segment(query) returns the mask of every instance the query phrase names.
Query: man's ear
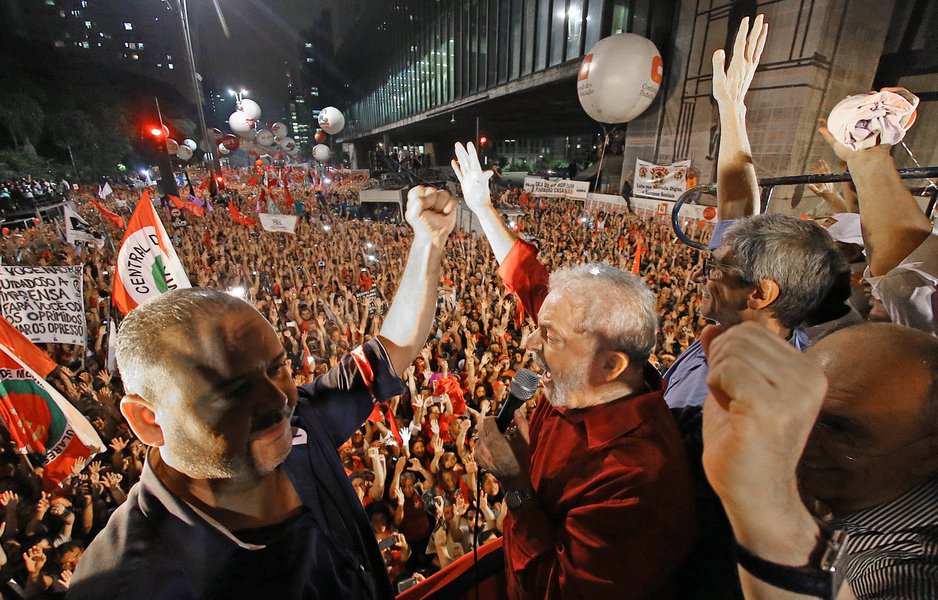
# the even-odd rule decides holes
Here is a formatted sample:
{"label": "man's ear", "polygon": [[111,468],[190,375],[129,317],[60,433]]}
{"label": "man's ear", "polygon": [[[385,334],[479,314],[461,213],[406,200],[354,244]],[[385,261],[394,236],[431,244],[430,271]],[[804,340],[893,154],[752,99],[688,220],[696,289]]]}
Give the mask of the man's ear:
{"label": "man's ear", "polygon": [[134,433],[141,442],[148,446],[163,446],[164,440],[162,429],[158,422],[151,402],[135,394],[128,394],[121,399],[120,410]]}
{"label": "man's ear", "polygon": [[768,279],[764,279],[757,283],[747,299],[747,308],[754,310],[758,310],[766,308],[776,301],[780,294],[780,290],[779,286],[774,280]]}
{"label": "man's ear", "polygon": [[630,359],[624,352],[616,351],[606,351],[601,354],[602,358],[599,367],[599,378],[600,384],[608,383],[617,380],[627,369],[630,364]]}

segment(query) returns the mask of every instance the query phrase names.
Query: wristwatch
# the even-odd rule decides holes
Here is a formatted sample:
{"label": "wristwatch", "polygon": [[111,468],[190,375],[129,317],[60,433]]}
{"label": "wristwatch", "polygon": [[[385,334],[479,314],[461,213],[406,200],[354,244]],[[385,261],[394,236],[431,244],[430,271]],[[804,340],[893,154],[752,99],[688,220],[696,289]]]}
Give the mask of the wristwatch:
{"label": "wristwatch", "polygon": [[829,538],[822,554],[819,566],[808,565],[797,567],[774,563],[757,556],[736,542],[734,544],[734,553],[738,565],[755,577],[771,585],[794,593],[807,595],[825,599],[835,598],[843,582],[842,564],[845,558],[847,533],[843,531],[835,531]]}
{"label": "wristwatch", "polygon": [[514,511],[518,509],[526,502],[535,498],[533,491],[529,489],[519,491],[519,490],[510,489],[506,491],[504,498],[507,506],[509,510]]}

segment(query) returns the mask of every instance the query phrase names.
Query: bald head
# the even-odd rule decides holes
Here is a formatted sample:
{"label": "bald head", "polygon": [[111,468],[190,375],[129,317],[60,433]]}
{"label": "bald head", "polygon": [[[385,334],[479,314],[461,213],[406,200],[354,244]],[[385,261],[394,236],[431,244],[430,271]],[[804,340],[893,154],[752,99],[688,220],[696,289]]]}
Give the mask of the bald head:
{"label": "bald head", "polygon": [[202,354],[202,342],[206,329],[215,329],[220,317],[243,311],[257,312],[251,305],[227,293],[207,288],[190,288],[170,291],[142,305],[130,312],[121,324],[116,343],[116,358],[127,395],[135,394],[157,403],[161,396],[161,388],[174,379],[175,371],[187,364],[187,357]]}
{"label": "bald head", "polygon": [[828,377],[828,392],[815,426],[804,451],[799,469],[799,482],[808,496],[821,500],[836,517],[885,504],[938,476],[938,394],[938,339],[916,330],[891,324],[864,324],[840,330],[820,340],[808,351]]}

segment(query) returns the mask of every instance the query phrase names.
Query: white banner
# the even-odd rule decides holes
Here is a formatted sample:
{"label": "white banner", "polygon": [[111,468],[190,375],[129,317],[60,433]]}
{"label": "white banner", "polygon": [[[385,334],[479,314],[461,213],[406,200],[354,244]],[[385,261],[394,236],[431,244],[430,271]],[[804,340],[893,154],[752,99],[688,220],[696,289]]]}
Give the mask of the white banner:
{"label": "white banner", "polygon": [[[635,197],[631,197],[633,208],[637,211],[641,211],[647,214],[651,214],[669,219],[675,203],[669,201]],[[705,206],[685,203],[682,207],[680,213],[680,217],[690,219],[706,221],[712,223],[717,223],[716,207],[710,206]]]}
{"label": "white banner", "polygon": [[686,191],[687,187],[686,177],[690,164],[689,160],[680,161],[667,166],[657,165],[637,158],[635,172],[635,179],[632,193],[637,196],[675,201]]}
{"label": "white banner", "polygon": [[0,271],[0,310],[5,318],[31,341],[35,343],[60,343],[86,346],[86,325],[83,301],[82,266],[48,267],[17,267],[1,266]]}
{"label": "white banner", "polygon": [[67,204],[64,207],[64,212],[66,236],[66,243],[77,246],[87,243],[92,243],[101,249],[104,244],[104,238],[94,230],[92,226]]}
{"label": "white banner", "polygon": [[584,208],[588,211],[601,211],[615,213],[622,213],[628,211],[628,204],[625,198],[619,195],[594,193],[590,193]]}
{"label": "white banner", "polygon": [[586,201],[589,193],[589,181],[584,181],[564,180],[564,179],[552,181],[533,177],[526,177],[524,181],[524,189],[534,196],[539,197],[550,197],[572,199]]}
{"label": "white banner", "polygon": [[280,214],[259,213],[261,223],[264,230],[272,232],[294,233],[297,221],[297,216],[293,216]]}
{"label": "white banner", "polygon": [[107,181],[99,189],[98,195],[102,199],[106,199],[108,195],[114,192]]}

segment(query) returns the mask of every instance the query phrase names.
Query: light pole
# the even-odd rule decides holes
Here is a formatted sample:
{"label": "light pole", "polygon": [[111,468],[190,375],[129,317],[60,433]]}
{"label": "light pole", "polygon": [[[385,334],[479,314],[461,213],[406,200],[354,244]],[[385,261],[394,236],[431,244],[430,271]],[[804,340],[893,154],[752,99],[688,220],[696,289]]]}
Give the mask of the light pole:
{"label": "light pole", "polygon": [[214,140],[210,135],[206,124],[203,103],[203,96],[194,56],[187,7],[187,0],[177,0],[183,34],[184,42],[191,79],[192,91],[195,98],[202,138],[203,149],[206,153],[207,162],[210,178],[210,192],[213,197],[216,193],[218,188],[215,176],[218,171],[218,165]]}

